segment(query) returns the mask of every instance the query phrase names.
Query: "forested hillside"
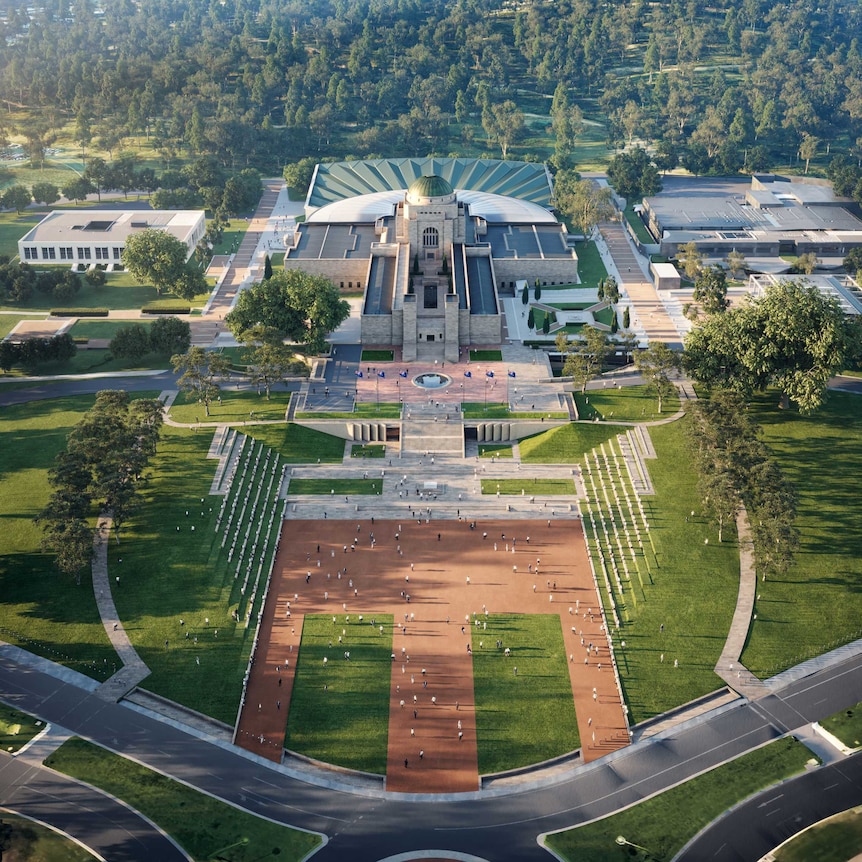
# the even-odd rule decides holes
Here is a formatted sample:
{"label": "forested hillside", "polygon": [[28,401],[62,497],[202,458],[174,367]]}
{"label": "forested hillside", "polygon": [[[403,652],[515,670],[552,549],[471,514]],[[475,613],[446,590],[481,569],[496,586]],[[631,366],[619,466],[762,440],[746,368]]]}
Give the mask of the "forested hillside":
{"label": "forested hillside", "polygon": [[139,147],[159,155],[162,170],[205,153],[231,171],[250,166],[272,171],[303,157],[486,154],[550,160],[555,167],[575,166],[587,130],[613,149],[638,141],[653,149],[660,168],[672,168],[678,160],[697,173],[766,169],[823,160],[830,149],[858,160],[862,143],[862,11],[857,0],[793,1],[742,0],[646,2],[642,0],[507,2],[503,0],[126,0],[21,0],[0,16],[0,138],[24,138],[35,163],[60,135],[111,160],[123,149]]}

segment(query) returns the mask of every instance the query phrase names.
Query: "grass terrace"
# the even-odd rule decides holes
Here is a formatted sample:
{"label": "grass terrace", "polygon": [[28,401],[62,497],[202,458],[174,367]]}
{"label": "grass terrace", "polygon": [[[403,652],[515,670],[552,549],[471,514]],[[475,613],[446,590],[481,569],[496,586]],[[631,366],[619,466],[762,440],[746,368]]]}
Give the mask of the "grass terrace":
{"label": "grass terrace", "polygon": [[522,440],[518,443],[522,462],[543,463],[559,463],[572,464],[582,462],[585,454],[601,443],[615,436],[625,430],[622,426],[606,424],[568,423]]}
{"label": "grass terrace", "polygon": [[361,363],[374,362],[392,362],[394,359],[394,351],[387,349],[363,349],[361,352]]}
{"label": "grass terrace", "polygon": [[677,393],[663,399],[663,412],[658,414],[658,398],[642,386],[629,386],[618,389],[612,386],[605,389],[591,389],[584,395],[578,391],[573,394],[580,420],[595,420],[619,422],[646,422],[664,418],[672,415],[680,409],[680,399]]}
{"label": "grass terrace", "polygon": [[291,495],[379,495],[382,488],[382,479],[329,479],[291,478],[286,492]]}
{"label": "grass terrace", "polygon": [[123,320],[98,320],[81,318],[72,325],[70,332],[73,338],[102,339],[110,340],[116,335],[118,330],[133,325],[140,325],[148,329],[153,321],[145,320],[141,321]]}
{"label": "grass terrace", "polygon": [[380,459],[385,457],[386,453],[386,446],[382,443],[377,444],[371,443],[369,444],[354,444],[351,448],[351,458],[358,458],[362,459],[369,458]]}
{"label": "grass terrace", "polygon": [[463,418],[467,420],[476,419],[505,419],[509,418],[528,419],[568,419],[568,413],[560,411],[511,410],[508,404],[503,402],[463,402],[461,406]]}
{"label": "grass terrace", "polygon": [[342,462],[344,452],[344,440],[338,437],[320,432],[295,423],[251,425],[243,430],[248,436],[261,441],[270,448],[278,452],[287,463]]}
{"label": "grass terrace", "polygon": [[273,856],[291,862],[299,862],[320,844],[320,838],[314,834],[293,829],[253,815],[83,740],[75,738],[67,741],[45,761],[47,766],[104,790],[141,812],[171,837],[194,859],[218,859],[236,862]]}
{"label": "grass terrace", "polygon": [[[382,774],[386,773],[393,618],[386,615],[376,616],[372,626],[370,620],[359,622],[358,617],[313,615],[305,617],[290,707],[285,744],[288,749],[312,758],[369,773]],[[343,628],[347,632],[342,645],[336,642]],[[344,661],[344,650],[350,651],[350,661]]]}
{"label": "grass terrace", "polygon": [[479,443],[478,448],[479,456],[483,458],[513,458],[513,445],[510,443]]}
{"label": "grass terrace", "polygon": [[573,496],[577,493],[573,479],[542,479],[516,478],[514,479],[481,479],[482,494],[495,494],[499,491],[501,495],[536,496],[548,496],[552,495]]}
{"label": "grass terrace", "polygon": [[470,349],[470,353],[469,358],[471,362],[502,362],[502,351],[494,349]]}
{"label": "grass terrace", "polygon": [[[580,743],[559,615],[490,614],[487,619],[487,630],[474,632],[472,637],[479,773],[484,774],[499,772],[542,761],[578,749]],[[508,659],[495,646],[497,639],[512,652]]]}
{"label": "grass terrace", "polygon": [[270,400],[256,390],[244,391],[222,390],[221,399],[210,404],[210,415],[207,416],[203,405],[195,398],[194,394],[180,391],[168,413],[173,421],[189,424],[203,422],[235,423],[273,421],[283,421],[290,402],[291,392],[272,391]]}
{"label": "grass terrace", "polygon": [[647,229],[637,212],[634,211],[633,207],[630,203],[626,208],[624,212],[625,219],[633,229],[639,241],[644,244],[653,244],[656,242]]}
{"label": "grass terrace", "polygon": [[789,738],[779,740],[614,815],[580,827],[546,836],[546,845],[562,858],[571,862],[621,862],[635,858],[630,847],[617,845],[616,839],[620,834],[633,844],[646,848],[650,861],[669,862],[693,836],[735,804],[766,788],[803,771],[812,755],[802,744]]}

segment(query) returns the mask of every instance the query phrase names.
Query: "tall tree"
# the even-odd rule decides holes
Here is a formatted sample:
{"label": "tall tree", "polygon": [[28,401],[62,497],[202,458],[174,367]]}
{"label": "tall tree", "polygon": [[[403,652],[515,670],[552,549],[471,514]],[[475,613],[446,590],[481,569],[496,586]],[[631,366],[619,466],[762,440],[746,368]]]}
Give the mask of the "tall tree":
{"label": "tall tree", "polygon": [[252,383],[256,386],[264,388],[266,399],[270,400],[271,386],[291,373],[307,376],[309,367],[301,360],[295,359],[292,349],[284,345],[281,334],[276,330],[262,325],[258,325],[241,333],[239,340],[248,348],[244,355]]}
{"label": "tall tree", "polygon": [[589,237],[596,225],[611,218],[614,213],[611,188],[602,186],[590,179],[577,179],[578,175],[573,171],[562,171],[558,176],[555,185],[556,204],[577,231],[585,237]]}
{"label": "tall tree", "polygon": [[646,196],[657,194],[662,189],[662,183],[657,168],[646,151],[638,146],[628,151],[617,155],[612,158],[608,167],[608,180],[620,196],[626,198],[631,204]]}
{"label": "tall tree", "polygon": [[787,408],[793,400],[803,414],[819,409],[826,396],[828,380],[853,357],[858,349],[858,326],[846,318],[837,301],[823,295],[814,287],[803,282],[784,280],[768,286],[761,296],[747,298],[740,306],[707,318],[703,325],[692,330],[686,338],[685,361],[687,369],[700,382],[714,386],[727,386],[746,396],[772,385],[780,389],[782,407]]}
{"label": "tall tree", "polygon": [[326,278],[292,269],[273,273],[272,278],[252,285],[240,293],[236,306],[226,317],[226,322],[235,336],[259,324],[275,329],[283,337],[302,344],[312,353],[324,350],[326,336],[340,325],[350,314],[349,304],[340,298],[338,288]]}
{"label": "tall tree", "polygon": [[647,389],[655,393],[658,399],[658,412],[662,413],[663,401],[674,393],[674,386],[671,380],[671,375],[679,370],[680,364],[680,356],[663,342],[651,341],[646,350],[638,352],[634,356],[635,365],[645,381]]}
{"label": "tall tree", "polygon": [[[581,394],[585,393],[587,384],[601,373],[605,361],[610,351],[610,344],[607,333],[593,326],[585,325],[581,331],[579,340],[566,343],[568,348],[563,365],[563,375],[572,377],[575,385],[581,387]],[[558,347],[566,345],[562,342],[558,342]]]}
{"label": "tall tree", "polygon": [[187,246],[177,238],[163,231],[152,229],[145,229],[128,237],[123,254],[123,264],[140,283],[151,283],[158,293],[169,291],[185,299],[190,299],[198,294],[206,291],[206,282],[199,270],[192,265],[187,264],[188,252]]}
{"label": "tall tree", "polygon": [[228,358],[220,353],[206,350],[198,346],[192,346],[186,353],[174,355],[171,359],[173,370],[181,375],[177,382],[180,389],[193,394],[204,407],[206,416],[210,416],[209,409],[210,405],[220,394],[220,381],[229,375],[230,363]]}
{"label": "tall tree", "polygon": [[489,139],[500,146],[503,160],[507,158],[509,147],[519,139],[524,131],[524,115],[512,100],[507,100],[501,103],[492,103],[482,112],[482,125]]}
{"label": "tall tree", "polygon": [[701,304],[703,311],[707,314],[723,313],[728,307],[726,276],[724,271],[718,264],[704,269],[696,276],[693,294],[693,299]]}

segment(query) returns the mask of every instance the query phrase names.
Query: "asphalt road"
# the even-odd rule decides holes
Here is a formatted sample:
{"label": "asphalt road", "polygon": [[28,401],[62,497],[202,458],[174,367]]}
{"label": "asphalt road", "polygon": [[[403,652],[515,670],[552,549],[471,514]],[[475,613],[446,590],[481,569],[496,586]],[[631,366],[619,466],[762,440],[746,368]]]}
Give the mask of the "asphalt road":
{"label": "asphalt road", "polygon": [[167,862],[188,862],[189,857],[168,838],[132,809],[106,794],[45,768],[37,767],[3,752],[0,756],[0,805],[52,826],[75,838],[110,862],[134,862],[145,859]]}
{"label": "asphalt road", "polygon": [[[540,787],[527,783],[499,792],[488,791],[439,799],[360,793],[338,783],[337,777],[327,786],[314,785],[234,749],[203,740],[120,704],[110,703],[47,674],[0,656],[0,699],[217,796],[274,820],[327,835],[329,840],[314,859],[370,862],[395,854],[431,850],[465,852],[493,862],[548,859],[547,852],[536,843],[540,834],[580,824],[616,811],[784,734],[789,726],[798,727],[862,700],[862,655],[793,683],[753,704],[742,701],[658,738],[648,739],[590,765],[579,767]],[[10,792],[0,771],[0,801]],[[751,855],[728,858],[759,858]]]}

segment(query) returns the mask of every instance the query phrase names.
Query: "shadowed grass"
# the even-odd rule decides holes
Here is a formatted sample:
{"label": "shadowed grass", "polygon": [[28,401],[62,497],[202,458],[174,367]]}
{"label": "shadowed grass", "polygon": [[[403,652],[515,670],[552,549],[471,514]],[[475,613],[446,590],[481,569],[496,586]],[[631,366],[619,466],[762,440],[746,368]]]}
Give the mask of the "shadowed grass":
{"label": "shadowed grass", "polygon": [[2,815],[3,824],[12,827],[8,843],[4,848],[7,858],[14,860],[38,860],[38,862],[93,862],[96,858],[85,849],[63,835],[55,832],[47,827],[22,817],[11,815],[4,811]]}
{"label": "shadowed grass", "polygon": [[256,390],[244,391],[222,390],[221,399],[210,403],[208,417],[203,405],[195,398],[194,394],[181,391],[170,408],[169,417],[177,422],[188,423],[217,421],[234,424],[248,421],[252,422],[278,420],[284,421],[291,397],[290,392],[272,391],[269,400]]}
{"label": "shadowed grass", "polygon": [[[480,774],[494,773],[545,760],[577,749],[580,744],[559,616],[541,615],[492,614],[487,617],[487,629],[471,625],[479,770]],[[511,650],[510,658],[503,655],[505,647]],[[498,640],[502,641],[502,648],[495,647]]]}
{"label": "shadowed grass", "polygon": [[242,431],[280,453],[288,463],[314,463],[318,461],[322,463],[342,462],[344,450],[344,439],[320,432],[295,423],[272,425],[250,425]]}
{"label": "shadowed grass", "polygon": [[168,834],[194,859],[248,860],[276,856],[289,862],[301,860],[321,842],[318,836],[260,818],[83,740],[75,738],[67,741],[44,762],[52,768],[102,789],[124,801],[150,819]]}
{"label": "shadowed grass", "polygon": [[522,461],[532,463],[564,463],[569,464],[581,462],[585,453],[625,430],[622,426],[606,424],[568,423],[545,432],[520,440],[519,447]]}
{"label": "shadowed grass", "polygon": [[546,844],[563,858],[572,862],[622,862],[643,856],[633,856],[630,846],[618,846],[616,836],[623,835],[627,841],[646,849],[654,862],[669,862],[690,838],[736,803],[786,778],[801,772],[812,755],[803,745],[792,739],[783,739],[768,745],[617,814],[581,827],[549,835]]}
{"label": "shadowed grass", "polygon": [[44,722],[5,704],[0,702],[0,750],[10,753],[17,752],[42,730],[44,729]]}
{"label": "shadowed grass", "polygon": [[[285,745],[288,749],[319,760],[370,773],[384,774],[386,769],[393,618],[388,614],[359,622],[357,615],[341,616],[314,615],[305,617],[290,707]],[[350,655],[349,661],[343,657],[347,650]],[[343,643],[337,643],[344,630]]]}
{"label": "shadowed grass", "polygon": [[757,617],[741,660],[758,675],[769,675],[862,635],[862,533],[859,529],[859,497],[856,479],[862,472],[862,402],[858,395],[832,391],[826,404],[810,417],[777,409],[778,395],[774,392],[752,399],[752,413],[763,429],[763,439],[787,478],[796,486],[798,497],[797,516],[800,544],[790,571],[758,583]]}

